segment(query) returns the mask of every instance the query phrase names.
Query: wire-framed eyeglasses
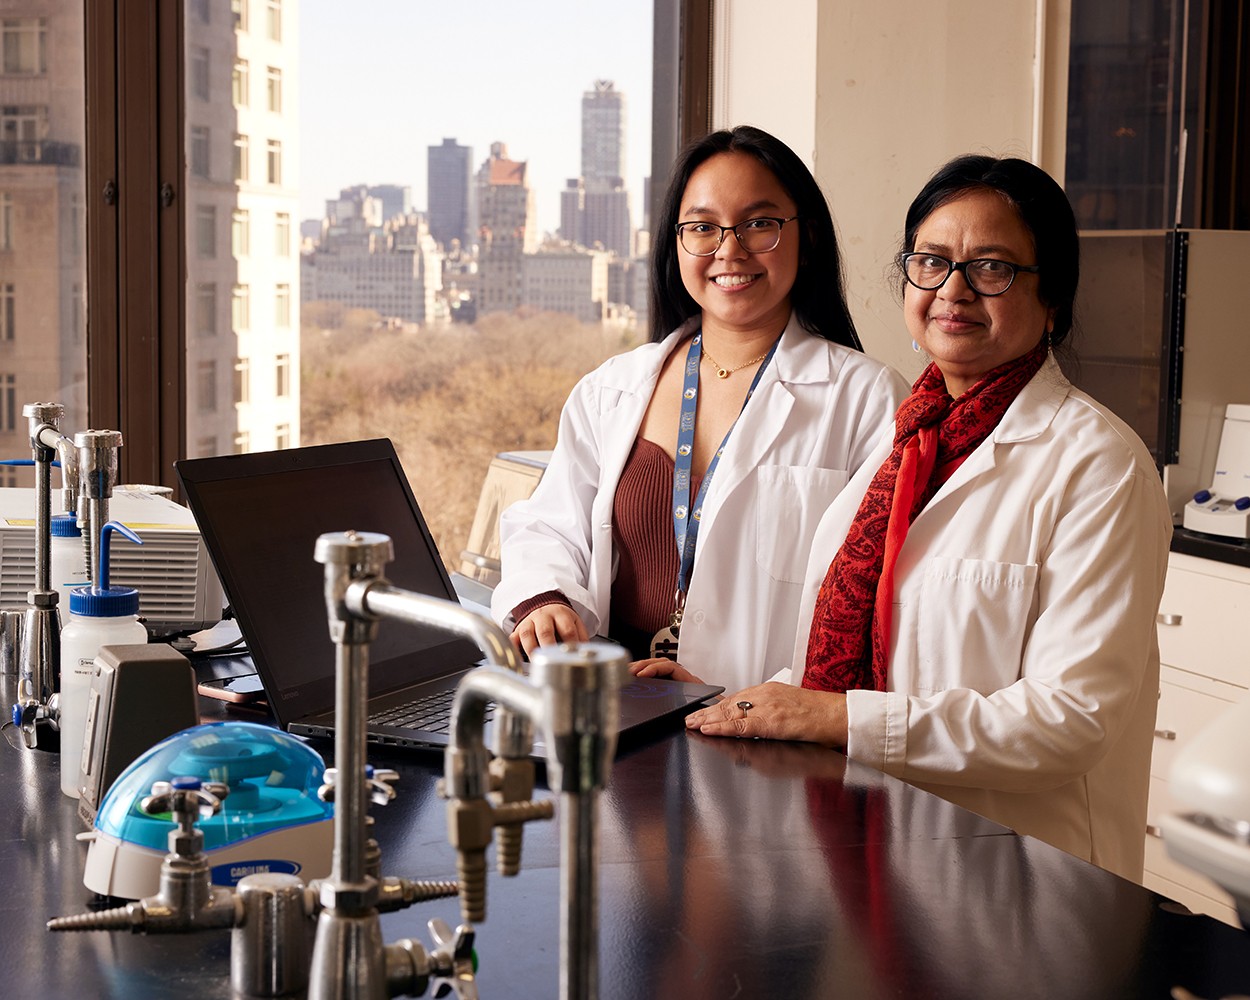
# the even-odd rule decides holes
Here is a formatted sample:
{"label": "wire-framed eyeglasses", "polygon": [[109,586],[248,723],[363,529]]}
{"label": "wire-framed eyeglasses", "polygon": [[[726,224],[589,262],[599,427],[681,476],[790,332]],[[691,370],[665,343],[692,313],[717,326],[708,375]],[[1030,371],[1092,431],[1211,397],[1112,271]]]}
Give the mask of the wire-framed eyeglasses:
{"label": "wire-framed eyeglasses", "polygon": [[686,252],[694,256],[712,256],[719,249],[727,233],[732,232],[742,250],[749,254],[758,254],[772,251],[779,245],[783,224],[799,219],[798,215],[787,218],[765,217],[752,218],[732,226],[726,227],[707,222],[679,222],[675,227],[680,243]]}
{"label": "wire-framed eyeglasses", "polygon": [[1011,286],[1018,272],[1037,273],[1041,270],[1038,265],[1022,265],[992,258],[983,258],[957,262],[936,254],[924,252],[904,252],[899,255],[898,263],[906,280],[914,286],[923,290],[935,290],[942,287],[954,271],[961,271],[969,287],[978,294],[985,296],[996,296],[1005,293]]}

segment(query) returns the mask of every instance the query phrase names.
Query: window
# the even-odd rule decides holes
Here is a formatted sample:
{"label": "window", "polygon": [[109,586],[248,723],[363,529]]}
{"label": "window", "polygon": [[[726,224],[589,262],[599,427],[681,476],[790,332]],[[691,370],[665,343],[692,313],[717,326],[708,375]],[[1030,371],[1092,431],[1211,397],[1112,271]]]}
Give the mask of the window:
{"label": "window", "polygon": [[217,437],[213,435],[198,437],[192,457],[213,457],[218,454],[217,447]]}
{"label": "window", "polygon": [[248,135],[236,134],[234,140],[233,163],[233,179],[237,182],[247,182],[250,171],[250,143]]}
{"label": "window", "polygon": [[274,41],[282,41],[282,5],[281,0],[267,0],[267,27],[268,37]]}
{"label": "window", "polygon": [[8,192],[0,193],[0,250],[13,250],[13,198]]}
{"label": "window", "polygon": [[235,360],[234,369],[234,400],[236,404],[246,404],[250,402],[250,360],[246,358],[240,358]]}
{"label": "window", "polygon": [[250,434],[246,431],[242,431],[235,434],[233,441],[234,454],[243,454],[248,452],[250,448]]}
{"label": "window", "polygon": [[211,337],[217,334],[217,285],[213,283],[201,283],[196,287],[195,304],[195,332],[202,337]]}
{"label": "window", "polygon": [[15,324],[16,302],[15,286],[11,283],[0,284],[0,341],[11,342],[15,339]]}
{"label": "window", "polygon": [[282,399],[288,398],[291,394],[291,356],[287,354],[278,354],[275,360],[275,394],[277,398]]}
{"label": "window", "polygon": [[190,0],[191,8],[196,18],[200,23],[205,24],[210,23],[210,6],[211,0]]}
{"label": "window", "polygon": [[199,205],[196,211],[196,246],[198,256],[205,259],[212,259],[216,257],[217,251],[216,216],[216,206]]}
{"label": "window", "polygon": [[238,107],[248,107],[249,77],[249,65],[246,59],[235,59],[232,75],[232,97],[234,105]]}
{"label": "window", "polygon": [[267,180],[269,184],[278,185],[282,184],[282,145],[280,141],[270,139],[267,143]]}
{"label": "window", "polygon": [[42,141],[46,136],[48,125],[47,107],[19,105],[11,106],[0,106],[0,140],[7,148],[4,158],[11,162],[37,163],[41,161],[43,154]]}
{"label": "window", "polygon": [[217,369],[216,360],[200,361],[197,366],[196,389],[196,403],[200,412],[208,413],[217,411],[217,382],[216,377]]}
{"label": "window", "polygon": [[240,32],[248,32],[248,0],[231,0],[233,23],[236,30]]}
{"label": "window", "polygon": [[250,256],[250,216],[248,210],[242,209],[235,209],[232,214],[232,253],[236,258]]}
{"label": "window", "polygon": [[77,258],[83,253],[85,238],[85,215],[82,192],[74,191],[70,196],[70,226],[69,239],[71,254]]}
{"label": "window", "polygon": [[206,179],[210,176],[209,159],[210,141],[210,129],[200,126],[192,126],[191,131],[190,168],[192,175]]}
{"label": "window", "polygon": [[278,212],[275,217],[275,254],[280,257],[289,257],[291,252],[290,246],[291,240],[291,227],[290,214],[285,212]]}
{"label": "window", "polygon": [[234,286],[232,290],[232,327],[235,332],[250,330],[250,291],[247,285],[240,284]]}
{"label": "window", "polygon": [[7,75],[40,75],[46,73],[46,21],[42,18],[6,18],[1,22],[3,71]]}
{"label": "window", "polygon": [[207,48],[196,46],[191,51],[190,69],[191,91],[195,98],[202,101],[208,101],[210,97],[210,54]]}
{"label": "window", "polygon": [[284,450],[291,447],[291,428],[289,423],[281,423],[276,426],[275,431],[275,448],[278,450]]}
{"label": "window", "polygon": [[275,292],[275,326],[279,328],[289,328],[291,324],[291,290],[289,284],[277,284]]}
{"label": "window", "polygon": [[267,68],[267,104],[269,112],[282,113],[282,69],[271,66]]}
{"label": "window", "polygon": [[16,376],[12,374],[2,374],[0,378],[0,432],[11,433],[18,430],[18,414]]}
{"label": "window", "polygon": [[84,343],[85,321],[86,312],[84,292],[82,283],[75,282],[71,290],[71,321],[70,342],[75,345],[80,345]]}

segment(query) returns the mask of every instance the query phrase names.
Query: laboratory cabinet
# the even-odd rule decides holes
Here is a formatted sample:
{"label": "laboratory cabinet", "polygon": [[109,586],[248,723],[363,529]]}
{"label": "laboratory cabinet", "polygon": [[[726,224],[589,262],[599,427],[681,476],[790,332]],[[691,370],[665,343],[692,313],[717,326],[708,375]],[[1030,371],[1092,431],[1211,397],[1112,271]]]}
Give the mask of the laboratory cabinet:
{"label": "laboratory cabinet", "polygon": [[1245,623],[1250,620],[1250,568],[1172,551],[1157,623],[1161,661],[1159,700],[1152,757],[1144,882],[1146,887],[1177,900],[1192,909],[1239,926],[1230,897],[1210,880],[1170,859],[1158,829],[1160,815],[1185,809],[1171,797],[1170,768],[1179,750],[1219,716],[1245,697],[1250,687],[1250,660],[1235,653],[1243,647]]}

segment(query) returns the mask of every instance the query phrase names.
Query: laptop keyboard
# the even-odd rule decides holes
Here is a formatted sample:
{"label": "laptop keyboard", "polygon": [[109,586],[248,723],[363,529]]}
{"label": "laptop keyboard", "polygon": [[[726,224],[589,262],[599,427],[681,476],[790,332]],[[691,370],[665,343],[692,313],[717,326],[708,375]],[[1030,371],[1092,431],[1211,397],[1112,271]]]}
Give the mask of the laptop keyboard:
{"label": "laptop keyboard", "polygon": [[[424,696],[372,714],[368,719],[369,725],[382,725],[414,730],[445,733],[449,729],[451,709],[456,690],[452,689]],[[485,715],[487,722],[493,717],[494,703],[488,703]]]}

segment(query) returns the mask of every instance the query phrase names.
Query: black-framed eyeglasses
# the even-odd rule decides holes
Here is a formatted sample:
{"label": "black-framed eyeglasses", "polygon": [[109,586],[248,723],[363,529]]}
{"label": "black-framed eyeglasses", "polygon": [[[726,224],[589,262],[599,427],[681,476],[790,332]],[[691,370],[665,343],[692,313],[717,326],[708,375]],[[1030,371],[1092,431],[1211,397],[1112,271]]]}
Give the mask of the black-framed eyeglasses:
{"label": "black-framed eyeglasses", "polygon": [[1003,294],[1011,287],[1017,272],[1038,273],[1041,267],[1035,265],[1023,265],[991,258],[982,258],[959,262],[932,253],[920,252],[904,252],[899,255],[898,264],[908,282],[921,290],[935,290],[942,287],[954,271],[961,271],[970,288],[979,295],[994,296]]}
{"label": "black-framed eyeglasses", "polygon": [[758,254],[772,251],[779,245],[783,224],[799,219],[798,215],[788,218],[762,217],[751,218],[731,227],[726,227],[707,222],[684,222],[676,224],[675,229],[681,245],[686,252],[695,256],[712,256],[719,249],[727,233],[733,232],[742,250],[749,254]]}

